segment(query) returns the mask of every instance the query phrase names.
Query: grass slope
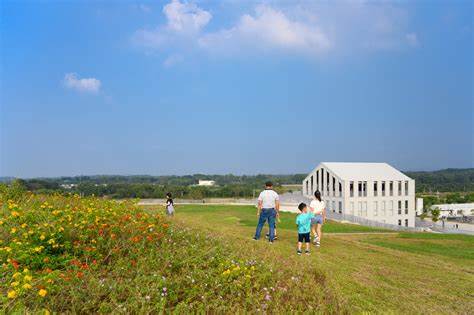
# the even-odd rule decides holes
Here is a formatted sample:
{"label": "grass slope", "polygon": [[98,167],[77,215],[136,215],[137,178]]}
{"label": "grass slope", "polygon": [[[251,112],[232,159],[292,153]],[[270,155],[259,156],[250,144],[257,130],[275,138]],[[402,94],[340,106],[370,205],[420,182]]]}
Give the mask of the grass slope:
{"label": "grass slope", "polygon": [[257,218],[253,207],[237,206],[213,206],[187,205],[177,207],[177,214],[174,219],[179,226],[190,227],[196,231],[204,231],[236,255],[244,259],[260,259],[273,270],[275,283],[298,283],[291,292],[292,300],[279,305],[278,310],[282,312],[294,310],[346,313],[372,312],[417,314],[422,313],[453,314],[469,314],[474,307],[474,259],[473,254],[474,236],[407,233],[374,233],[384,231],[353,225],[330,222],[324,227],[325,237],[319,250],[314,249],[311,256],[295,256],[296,234],[294,224],[295,214],[282,214],[281,222],[278,226],[279,241],[272,245],[262,240],[257,242],[250,240],[254,232]]}

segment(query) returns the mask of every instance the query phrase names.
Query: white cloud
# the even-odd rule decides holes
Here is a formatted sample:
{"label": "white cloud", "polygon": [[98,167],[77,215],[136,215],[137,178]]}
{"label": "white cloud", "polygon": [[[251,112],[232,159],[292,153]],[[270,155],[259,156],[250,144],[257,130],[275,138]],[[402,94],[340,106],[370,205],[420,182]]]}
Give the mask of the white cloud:
{"label": "white cloud", "polygon": [[173,31],[187,33],[194,33],[199,31],[211,20],[212,16],[209,12],[204,10],[200,8],[195,4],[186,2],[182,3],[178,0],[172,0],[170,3],[164,6],[163,11],[167,19],[168,24],[167,25],[168,28]]}
{"label": "white cloud", "polygon": [[170,55],[163,64],[167,66],[175,64],[175,56],[183,57],[199,52],[239,56],[264,52],[272,53],[276,52],[314,57],[324,56],[352,56],[359,53],[376,52],[382,50],[399,50],[404,47],[414,47],[419,45],[417,35],[408,31],[409,17],[405,9],[390,2],[374,2],[349,0],[332,3],[328,5],[320,2],[296,1],[287,5],[283,3],[268,5],[257,5],[252,13],[241,14],[230,26],[213,28],[213,30],[206,28],[212,18],[211,13],[193,3],[174,0],[164,6],[163,11],[167,22],[152,29],[142,29],[135,32],[133,38],[134,43],[149,53],[157,51]]}
{"label": "white cloud", "polygon": [[211,20],[212,16],[209,12],[202,9],[193,3],[181,2],[178,0],[173,0],[162,8],[167,21],[165,25],[160,25],[153,29],[142,29],[137,31],[133,34],[132,41],[135,45],[145,49],[148,53],[158,50],[176,49],[181,47],[195,44],[196,39],[199,35],[202,28]]}
{"label": "white cloud", "polygon": [[304,53],[317,53],[328,50],[332,45],[326,34],[316,25],[308,22],[295,20],[290,19],[284,12],[265,5],[261,5],[256,7],[254,16],[247,14],[241,16],[236,26],[213,33],[208,33],[199,39],[199,44],[203,47],[209,49],[220,49],[222,50],[239,48],[252,49],[273,49],[277,48],[292,51],[298,51]]}
{"label": "white cloud", "polygon": [[99,92],[101,85],[101,81],[95,78],[79,78],[76,73],[67,73],[64,77],[63,82],[66,87],[72,89],[82,92],[96,93]]}
{"label": "white cloud", "polygon": [[405,35],[405,37],[409,45],[413,47],[417,47],[419,44],[418,38],[416,33],[409,33]]}

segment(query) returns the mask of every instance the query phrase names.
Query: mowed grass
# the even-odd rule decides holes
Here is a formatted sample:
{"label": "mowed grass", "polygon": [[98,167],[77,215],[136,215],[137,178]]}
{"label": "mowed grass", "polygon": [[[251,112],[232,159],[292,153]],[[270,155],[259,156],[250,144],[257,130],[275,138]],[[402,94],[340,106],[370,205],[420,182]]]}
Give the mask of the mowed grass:
{"label": "mowed grass", "polygon": [[173,219],[179,227],[190,228],[198,233],[206,233],[224,248],[242,259],[257,259],[267,265],[274,274],[273,278],[276,283],[291,283],[288,296],[294,296],[289,304],[282,303],[280,310],[284,313],[294,309],[312,312],[357,313],[365,312],[418,314],[423,313],[448,314],[470,314],[474,308],[474,237],[462,235],[447,235],[416,233],[399,233],[349,224],[329,222],[324,226],[324,236],[320,250],[312,247],[312,254],[308,256],[296,256],[295,251],[296,239],[295,214],[282,213],[278,229],[279,240],[272,245],[262,239],[257,242],[250,240],[254,233],[257,220],[255,207],[246,206],[177,205],[176,215]]}
{"label": "mowed grass", "polygon": [[[226,222],[230,222],[234,221],[240,225],[248,227],[255,227],[256,221],[256,208],[253,206],[237,206],[215,205],[183,205],[179,207],[179,212],[183,214],[188,214],[206,219],[211,222],[218,222],[223,220]],[[343,224],[329,220],[325,226],[325,232],[332,233],[356,233],[379,232],[393,232],[390,230],[369,227],[353,224]],[[291,230],[295,230],[295,222],[296,214],[287,212],[280,212],[280,220],[277,224],[277,229]]]}

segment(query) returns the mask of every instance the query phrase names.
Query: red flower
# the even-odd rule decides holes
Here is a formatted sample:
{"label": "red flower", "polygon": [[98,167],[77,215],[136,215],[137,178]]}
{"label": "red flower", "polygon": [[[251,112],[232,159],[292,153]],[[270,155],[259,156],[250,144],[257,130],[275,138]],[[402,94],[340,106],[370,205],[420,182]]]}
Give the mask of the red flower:
{"label": "red flower", "polygon": [[13,266],[17,271],[19,267],[19,263],[15,260],[12,259],[11,262]]}

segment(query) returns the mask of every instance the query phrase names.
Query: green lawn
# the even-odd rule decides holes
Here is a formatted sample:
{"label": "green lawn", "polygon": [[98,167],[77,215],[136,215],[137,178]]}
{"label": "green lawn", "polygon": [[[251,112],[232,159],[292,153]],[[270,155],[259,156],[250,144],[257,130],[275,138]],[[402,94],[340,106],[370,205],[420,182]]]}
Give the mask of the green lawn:
{"label": "green lawn", "polygon": [[[238,225],[249,227],[255,227],[256,221],[256,208],[252,206],[236,206],[214,205],[184,205],[182,206],[178,206],[179,213],[192,215],[196,217],[200,217],[212,222],[219,222],[223,221],[228,224],[233,222]],[[325,232],[332,233],[385,232],[393,232],[388,230],[369,227],[353,224],[342,224],[335,221],[328,221],[325,227]],[[277,224],[278,229],[295,231],[295,213],[281,212],[280,216],[280,220]]]}
{"label": "green lawn", "polygon": [[287,313],[295,310],[328,313],[400,313],[469,314],[474,308],[474,259],[473,255],[474,237],[461,235],[444,235],[413,233],[397,233],[349,224],[329,222],[324,226],[325,235],[320,249],[313,248],[310,256],[296,256],[295,251],[296,239],[295,214],[282,213],[278,229],[279,240],[272,245],[263,240],[251,241],[257,220],[255,208],[248,206],[183,205],[176,208],[176,216],[172,219],[178,227],[207,235],[213,239],[225,250],[242,259],[257,259],[273,270],[275,283],[285,283],[285,290],[289,290],[282,301],[275,298],[272,309]]}

